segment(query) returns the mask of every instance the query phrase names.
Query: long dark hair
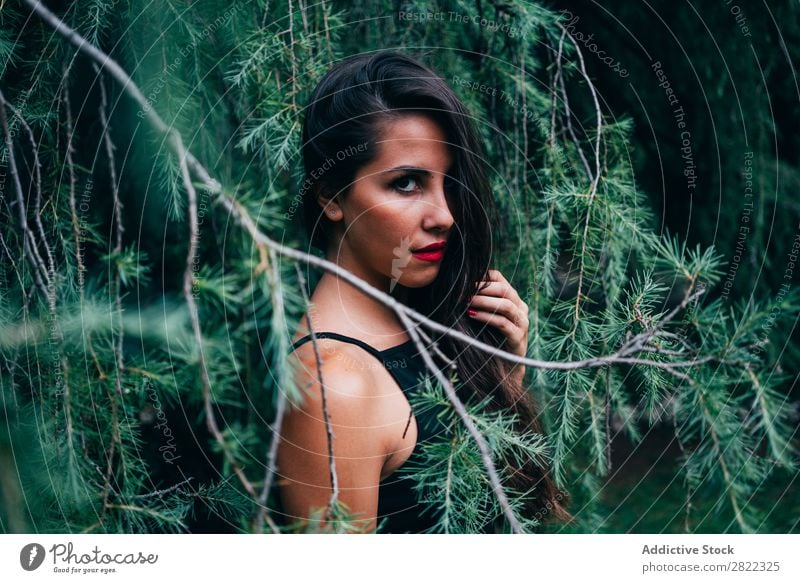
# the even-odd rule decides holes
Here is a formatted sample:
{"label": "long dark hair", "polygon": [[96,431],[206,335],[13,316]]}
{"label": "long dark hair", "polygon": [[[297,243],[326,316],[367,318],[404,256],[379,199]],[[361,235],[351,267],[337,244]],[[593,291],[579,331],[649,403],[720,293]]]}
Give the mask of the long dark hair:
{"label": "long dark hair", "polygon": [[[467,299],[476,292],[475,284],[486,276],[491,265],[492,226],[497,224],[498,216],[486,173],[482,148],[468,111],[448,84],[429,68],[405,54],[389,50],[347,58],[333,68],[320,80],[309,101],[303,125],[302,148],[305,175],[301,189],[304,228],[312,245],[325,252],[331,240],[332,225],[317,200],[317,195],[325,191],[329,197],[345,196],[359,168],[374,158],[381,123],[412,112],[428,115],[440,124],[447,137],[453,156],[451,210],[455,226],[437,277],[429,286],[409,289],[406,304],[436,321],[497,347],[503,347],[506,338],[496,329],[466,317]],[[463,342],[442,335],[436,339],[440,348],[456,361],[460,395],[489,397],[490,409],[515,412],[519,420],[518,429],[542,432],[537,410],[531,395],[507,376],[507,363]],[[569,496],[556,487],[543,460],[529,460],[521,467],[510,460],[503,460],[508,466],[511,486],[519,492],[533,491],[525,511],[549,521],[572,521],[572,516],[564,509]]]}

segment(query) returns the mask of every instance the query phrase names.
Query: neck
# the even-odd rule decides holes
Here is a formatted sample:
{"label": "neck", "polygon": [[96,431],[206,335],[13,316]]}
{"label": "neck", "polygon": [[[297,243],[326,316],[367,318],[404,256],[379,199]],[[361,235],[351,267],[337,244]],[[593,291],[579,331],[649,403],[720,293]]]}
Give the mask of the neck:
{"label": "neck", "polygon": [[[314,296],[324,297],[335,304],[344,313],[348,315],[348,319],[363,319],[374,323],[390,322],[397,323],[399,321],[393,309],[385,304],[381,300],[371,297],[348,281],[331,272],[327,272],[322,275],[315,289]],[[383,285],[377,285],[369,280],[365,280],[366,284],[390,295],[403,304],[407,297],[407,289],[398,284],[390,294],[388,281]],[[360,275],[355,274],[362,279]]]}
{"label": "neck", "polygon": [[[372,297],[337,274],[325,271],[322,275],[312,294],[311,301],[329,315],[330,320],[324,325],[329,326],[340,326],[346,329],[356,329],[368,335],[373,335],[377,338],[388,336],[407,335],[405,327],[391,307]],[[329,246],[326,258],[354,275],[371,287],[390,295],[400,302],[405,304],[408,298],[408,288],[399,284],[392,287],[392,279],[366,266],[351,253],[348,246],[337,244]]]}

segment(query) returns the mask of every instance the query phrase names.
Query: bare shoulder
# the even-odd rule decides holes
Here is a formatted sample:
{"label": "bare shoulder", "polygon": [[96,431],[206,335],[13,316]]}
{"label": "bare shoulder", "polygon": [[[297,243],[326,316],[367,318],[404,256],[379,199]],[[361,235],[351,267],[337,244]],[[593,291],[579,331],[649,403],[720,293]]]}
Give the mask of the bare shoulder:
{"label": "bare shoulder", "polygon": [[[332,448],[340,490],[340,499],[357,515],[363,516],[366,525],[373,524],[377,511],[378,483],[387,458],[388,436],[381,419],[383,412],[374,370],[359,352],[358,347],[328,339],[319,339],[321,365],[317,367],[317,358],[311,341],[299,347],[290,356],[293,360],[295,382],[304,397],[301,405],[289,407],[283,419],[278,454],[278,469],[282,486],[282,498],[287,511],[295,516],[308,517],[312,507],[325,507],[331,491],[329,444]],[[333,435],[333,440],[329,440],[329,429]]]}
{"label": "bare shoulder", "polygon": [[375,371],[359,352],[358,347],[324,339],[319,341],[319,366],[311,343],[307,343],[294,351],[296,362],[294,373],[295,383],[303,397],[301,405],[289,408],[288,415],[298,431],[303,433],[302,439],[323,441],[327,453],[327,430],[325,418],[326,413],[336,439],[337,453],[372,457],[385,455],[386,442],[381,421],[383,407],[380,383],[376,381]]}
{"label": "bare shoulder", "polygon": [[376,371],[379,363],[374,357],[357,346],[332,339],[317,339],[317,348],[309,341],[295,349],[290,356],[294,369],[294,379],[301,392],[312,398],[321,397],[322,387],[320,383],[320,377],[324,385],[327,400],[345,401],[352,406],[367,408],[379,401],[374,398],[380,395],[380,379]]}

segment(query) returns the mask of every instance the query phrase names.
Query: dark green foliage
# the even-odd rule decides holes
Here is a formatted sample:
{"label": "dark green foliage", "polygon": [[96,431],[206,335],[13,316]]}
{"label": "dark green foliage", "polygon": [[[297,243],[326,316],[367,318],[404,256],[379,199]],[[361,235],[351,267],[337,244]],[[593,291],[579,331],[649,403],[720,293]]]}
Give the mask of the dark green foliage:
{"label": "dark green foliage", "polygon": [[[698,168],[714,142],[727,153],[716,177],[702,176],[701,189],[741,195],[744,152],[753,152],[752,175],[762,196],[756,197],[745,259],[730,280],[737,226],[712,239],[718,221],[740,226],[743,205],[701,199],[684,225],[688,199],[659,200],[657,155],[635,103],[614,94],[615,79],[586,47],[563,36],[557,8],[525,2],[212,2],[94,2],[72,4],[57,15],[117,61],[137,84],[151,109],[180,134],[186,146],[271,239],[302,249],[295,198],[301,179],[298,151],[304,104],[316,83],[334,62],[355,53],[397,46],[423,59],[451,83],[473,114],[485,146],[493,191],[506,223],[496,227],[496,263],[530,307],[529,357],[552,362],[591,361],[572,370],[528,367],[527,385],[541,409],[546,435],[513,432],[511,417],[486,413],[481,403],[469,402],[469,412],[494,454],[548,458],[558,484],[571,494],[575,532],[661,531],[736,532],[796,531],[786,492],[796,492],[798,401],[792,391],[799,354],[791,336],[800,304],[794,278],[782,279],[797,228],[797,167],[771,148],[772,131],[795,153],[798,139],[769,119],[771,94],[795,91],[780,73],[780,57],[766,58],[766,87],[740,59],[730,60],[736,82],[759,89],[739,93],[754,138],[737,134],[730,88],[719,77],[719,64],[696,46],[687,48],[717,121],[711,129],[669,54],[659,57],[691,117]],[[5,114],[23,192],[17,191],[4,138],[0,192],[0,529],[4,532],[250,532],[266,528],[257,503],[241,476],[260,494],[265,482],[275,418],[283,398],[300,398],[285,360],[292,331],[305,308],[293,260],[263,252],[210,192],[198,184],[198,261],[189,267],[203,341],[194,336],[182,288],[189,240],[187,193],[175,154],[141,108],[107,72],[98,76],[91,61],[20,2],[0,10],[0,57]],[[428,465],[401,469],[416,476],[420,496],[441,512],[440,532],[508,531],[477,447],[438,385],[429,385],[418,404],[439,403],[454,436],[422,446]],[[646,104],[663,104],[664,97],[646,64],[628,64]],[[765,15],[751,15],[756,47],[772,46],[776,32]],[[668,151],[670,187],[686,187],[679,147]],[[567,531],[559,525],[545,527],[546,513],[518,518],[526,531]],[[603,360],[640,334],[649,334],[640,350],[623,358]],[[610,55],[635,57],[623,40],[599,33]],[[670,111],[654,120],[654,131],[676,136]],[[786,50],[796,57],[798,28],[787,16]],[[348,531],[348,509],[334,505],[334,532]],[[673,26],[689,38],[700,25],[686,20]],[[518,511],[527,493],[508,490],[511,507]],[[742,55],[728,35],[723,54]],[[639,17],[642,7],[627,7],[622,17]],[[107,155],[105,130],[114,144],[113,159]],[[797,13],[779,2],[782,16]],[[595,93],[603,115],[598,128]]]}

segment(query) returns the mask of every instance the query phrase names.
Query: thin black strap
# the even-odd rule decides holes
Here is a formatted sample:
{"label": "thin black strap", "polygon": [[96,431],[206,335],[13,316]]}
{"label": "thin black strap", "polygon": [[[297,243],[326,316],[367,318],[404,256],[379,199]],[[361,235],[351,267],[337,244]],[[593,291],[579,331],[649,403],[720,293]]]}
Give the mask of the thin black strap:
{"label": "thin black strap", "polygon": [[[330,338],[357,345],[371,353],[374,356],[382,361],[383,359],[381,352],[368,344],[358,339],[337,333],[333,332],[316,332],[315,335],[318,338]],[[292,346],[292,350],[313,339],[310,334],[297,340]]]}

